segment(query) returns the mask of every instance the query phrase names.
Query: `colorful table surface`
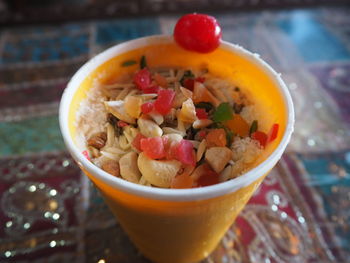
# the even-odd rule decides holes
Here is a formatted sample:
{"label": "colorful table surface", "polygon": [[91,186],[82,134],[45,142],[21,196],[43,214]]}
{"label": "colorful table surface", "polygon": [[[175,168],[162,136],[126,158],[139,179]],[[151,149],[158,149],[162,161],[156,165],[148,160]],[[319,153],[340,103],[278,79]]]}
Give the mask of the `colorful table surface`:
{"label": "colorful table surface", "polygon": [[[350,26],[350,8],[292,10],[290,11],[216,14],[223,28],[224,39],[236,43],[259,54],[281,73],[289,88],[294,100],[296,111],[296,122],[294,135],[284,156],[263,183],[215,251],[203,262],[349,262],[350,254]],[[0,31],[0,220],[0,262],[99,262],[149,262],[139,255],[104,204],[100,196],[78,169],[65,149],[58,125],[57,113],[60,97],[69,79],[78,68],[93,55],[116,43],[146,35],[172,32],[176,16],[155,17],[62,24],[54,26],[39,26],[4,28]]]}

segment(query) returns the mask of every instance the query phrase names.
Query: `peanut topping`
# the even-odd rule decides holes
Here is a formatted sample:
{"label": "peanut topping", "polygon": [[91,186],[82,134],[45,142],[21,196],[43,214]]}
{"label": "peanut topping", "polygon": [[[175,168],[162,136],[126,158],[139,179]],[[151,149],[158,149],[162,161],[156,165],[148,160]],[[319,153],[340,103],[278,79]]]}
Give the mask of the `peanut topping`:
{"label": "peanut topping", "polygon": [[105,132],[100,132],[95,134],[87,141],[88,145],[93,147],[97,149],[100,149],[104,147],[107,140],[107,133]]}
{"label": "peanut topping", "polygon": [[103,170],[112,175],[118,177],[120,176],[120,170],[119,163],[117,161],[109,160],[105,162],[104,162],[101,167]]}

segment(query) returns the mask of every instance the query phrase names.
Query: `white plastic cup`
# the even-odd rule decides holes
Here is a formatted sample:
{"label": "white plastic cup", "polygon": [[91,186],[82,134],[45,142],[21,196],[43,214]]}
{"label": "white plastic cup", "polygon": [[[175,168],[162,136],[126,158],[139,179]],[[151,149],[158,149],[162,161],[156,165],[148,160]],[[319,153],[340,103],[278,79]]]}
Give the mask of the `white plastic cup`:
{"label": "white plastic cup", "polygon": [[[208,54],[200,54],[184,50],[176,45],[172,37],[162,35],[142,38],[126,42],[112,47],[93,58],[80,68],[72,78],[63,94],[59,111],[60,128],[67,148],[80,167],[100,191],[121,225],[139,250],[147,257],[155,262],[180,263],[187,263],[199,261],[211,253],[264,178],[281,157],[290,139],[293,130],[294,120],[293,104],[288,89],[278,74],[265,62],[257,56],[236,45],[223,41],[218,49]],[[99,78],[101,82],[123,70],[136,70],[120,67],[121,63],[128,59],[139,59],[143,54],[150,66],[195,67],[206,65],[210,72],[233,78],[244,86],[256,99],[257,106],[264,107],[269,114],[266,123],[274,121],[280,124],[278,137],[265,151],[259,160],[259,164],[243,175],[223,183],[200,188],[186,189],[165,189],[138,185],[110,175],[87,160],[78,147],[75,140],[77,133],[75,125],[77,109],[93,84],[94,79]]]}

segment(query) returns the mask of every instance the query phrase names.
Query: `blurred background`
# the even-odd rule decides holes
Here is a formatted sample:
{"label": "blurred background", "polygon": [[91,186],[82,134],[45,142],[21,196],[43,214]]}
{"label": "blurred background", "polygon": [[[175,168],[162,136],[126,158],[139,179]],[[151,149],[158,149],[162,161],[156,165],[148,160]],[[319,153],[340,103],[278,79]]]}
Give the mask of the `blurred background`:
{"label": "blurred background", "polygon": [[223,39],[240,45],[259,54],[282,75],[293,97],[296,113],[295,132],[286,153],[261,186],[214,252],[204,262],[237,262],[292,263],[349,262],[350,254],[350,16],[350,1],[346,0],[146,0],[69,0],[0,0],[0,262],[71,262],[120,263],[149,262],[138,254],[104,204],[101,197],[81,173],[65,149],[58,125],[58,108],[61,95],[71,76],[91,57],[109,47],[124,41],[152,34],[171,34],[176,21],[181,15],[191,12],[204,12],[215,16],[223,28]]}
{"label": "blurred background", "polygon": [[169,1],[163,0],[130,0],[126,1],[116,0],[0,0],[0,22],[9,25],[17,23],[31,23],[64,22],[68,20],[97,19],[102,19],[120,17],[160,14],[195,12],[232,11],[244,11],[266,9],[313,7],[323,5],[331,6],[348,5],[349,0],[173,0]]}

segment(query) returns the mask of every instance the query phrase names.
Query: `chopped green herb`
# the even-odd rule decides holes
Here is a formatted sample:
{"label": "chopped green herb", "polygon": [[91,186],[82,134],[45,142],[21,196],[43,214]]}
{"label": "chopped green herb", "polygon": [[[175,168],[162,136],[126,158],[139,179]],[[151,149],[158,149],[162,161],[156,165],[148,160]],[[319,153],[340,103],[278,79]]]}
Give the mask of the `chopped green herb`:
{"label": "chopped green herb", "polygon": [[144,56],[142,56],[140,62],[140,68],[142,69],[147,67],[146,57]]}
{"label": "chopped green herb", "polygon": [[190,71],[192,70],[186,70],[184,73],[184,74],[180,81],[181,85],[184,86],[184,83],[185,79],[194,79],[195,77],[195,75]]}
{"label": "chopped green herb", "polygon": [[240,88],[239,87],[235,87],[234,91],[235,90],[237,92],[241,91],[240,90]]}
{"label": "chopped green herb", "polygon": [[138,63],[134,60],[129,60],[124,62],[120,65],[123,67],[125,67],[137,64]]}
{"label": "chopped green herb", "polygon": [[258,121],[256,120],[254,120],[251,125],[249,132],[249,136],[250,135],[257,131],[258,129]]}
{"label": "chopped green herb", "polygon": [[206,110],[208,112],[214,108],[214,107],[211,103],[207,102],[200,102],[194,105],[196,106],[194,107],[198,108],[202,108]]}
{"label": "chopped green herb", "polygon": [[213,115],[213,120],[216,122],[221,122],[225,121],[230,120],[233,118],[233,111],[229,104],[230,103],[221,103],[217,108]]}

